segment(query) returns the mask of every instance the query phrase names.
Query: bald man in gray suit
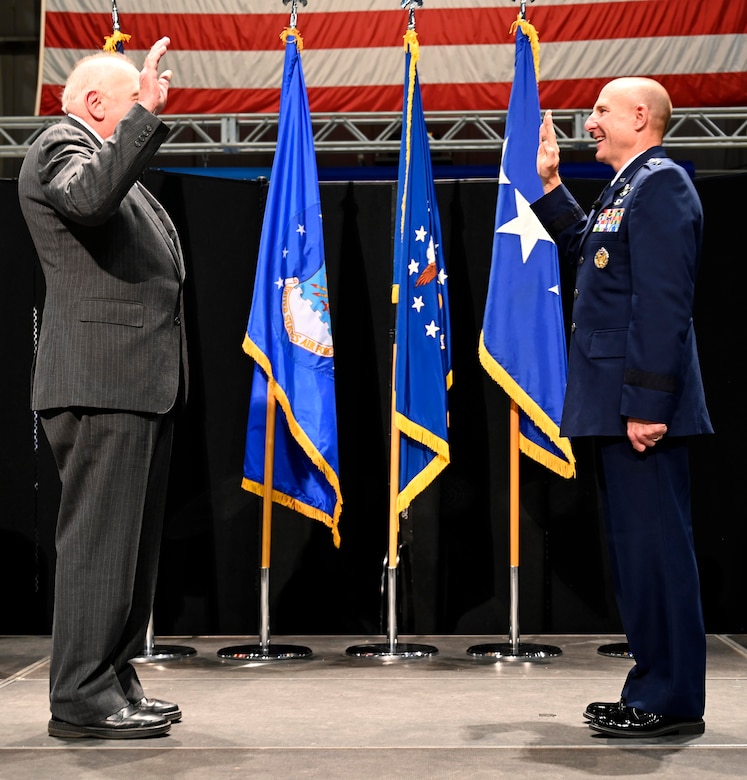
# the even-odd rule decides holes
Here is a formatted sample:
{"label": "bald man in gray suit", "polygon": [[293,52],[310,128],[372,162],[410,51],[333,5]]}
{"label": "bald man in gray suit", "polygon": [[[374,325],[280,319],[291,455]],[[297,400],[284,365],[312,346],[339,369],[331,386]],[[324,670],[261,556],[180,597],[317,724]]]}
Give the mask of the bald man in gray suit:
{"label": "bald man in gray suit", "polygon": [[170,41],[163,37],[150,49],[141,71],[124,55],[102,52],[83,59],[71,72],[62,95],[63,120],[43,132],[28,151],[19,176],[19,199],[45,275],[46,295],[32,387],[32,408],[38,411],[58,467],[62,488],[56,534],[56,571],[50,683],[50,735],[57,737],[139,738],[165,734],[182,715],[177,704],[146,697],[130,660],[142,651],[154,599],[172,438],[172,409],[186,397],[186,347],[182,314],[184,265],[176,230],[162,206],[137,182],[169,131],[158,115],[166,105],[171,71],[157,72]]}

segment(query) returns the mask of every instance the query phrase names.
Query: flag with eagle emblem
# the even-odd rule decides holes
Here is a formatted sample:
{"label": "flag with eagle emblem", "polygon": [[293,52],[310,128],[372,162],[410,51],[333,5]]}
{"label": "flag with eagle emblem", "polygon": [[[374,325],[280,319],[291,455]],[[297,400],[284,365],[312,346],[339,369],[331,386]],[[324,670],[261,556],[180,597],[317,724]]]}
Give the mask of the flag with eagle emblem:
{"label": "flag with eagle emblem", "polygon": [[274,472],[272,500],[325,523],[332,530],[335,546],[340,544],[338,525],[342,504],[339,474],[333,339],[327,283],[319,186],[311,121],[299,49],[302,41],[296,29],[284,31],[286,51],[281,93],[278,137],[269,185],[261,235],[251,309],[243,349],[256,361],[251,392],[242,487],[264,496],[264,457],[266,446],[266,418],[268,393],[273,395],[278,405],[274,435]]}
{"label": "flag with eagle emblem", "polygon": [[405,36],[405,82],[395,221],[394,259],[392,299],[396,307],[396,328],[394,353],[394,426],[400,431],[399,486],[396,509],[400,513],[450,463],[447,392],[452,383],[447,272],[444,261],[439,214],[434,185],[429,144],[417,71],[418,45],[416,32],[410,29]]}

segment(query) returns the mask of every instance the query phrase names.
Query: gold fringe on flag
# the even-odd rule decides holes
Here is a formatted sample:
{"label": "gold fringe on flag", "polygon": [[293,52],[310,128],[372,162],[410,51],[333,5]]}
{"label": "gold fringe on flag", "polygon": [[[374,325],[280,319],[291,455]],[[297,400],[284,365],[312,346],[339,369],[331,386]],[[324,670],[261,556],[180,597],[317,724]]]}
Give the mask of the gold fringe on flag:
{"label": "gold fringe on flag", "polygon": [[290,28],[286,27],[280,35],[281,41],[285,44],[289,36],[293,36],[296,43],[297,49],[299,53],[303,50],[303,40],[297,28]]}
{"label": "gold fringe on flag", "polygon": [[105,36],[105,43],[102,50],[109,52],[116,52],[116,45],[120,42],[124,44],[130,41],[131,35],[123,33],[116,29],[110,36]]}
{"label": "gold fringe on flag", "polygon": [[509,35],[515,35],[517,28],[520,28],[530,41],[534,62],[536,79],[539,84],[540,77],[540,55],[539,36],[534,26],[519,15],[512,25],[509,31]]}

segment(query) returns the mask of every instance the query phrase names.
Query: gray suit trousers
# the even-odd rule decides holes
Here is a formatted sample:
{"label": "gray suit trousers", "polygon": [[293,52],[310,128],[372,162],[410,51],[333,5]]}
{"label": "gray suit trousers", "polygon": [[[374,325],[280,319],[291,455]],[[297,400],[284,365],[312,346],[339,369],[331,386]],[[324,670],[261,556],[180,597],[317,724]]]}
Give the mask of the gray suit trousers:
{"label": "gray suit trousers", "polygon": [[103,719],[145,695],[130,660],[143,651],[155,593],[173,429],[172,415],[139,414],[75,408],[42,412],[42,424],[56,461],[62,485],[56,536],[56,567],[50,685],[51,713],[57,718],[80,725]]}

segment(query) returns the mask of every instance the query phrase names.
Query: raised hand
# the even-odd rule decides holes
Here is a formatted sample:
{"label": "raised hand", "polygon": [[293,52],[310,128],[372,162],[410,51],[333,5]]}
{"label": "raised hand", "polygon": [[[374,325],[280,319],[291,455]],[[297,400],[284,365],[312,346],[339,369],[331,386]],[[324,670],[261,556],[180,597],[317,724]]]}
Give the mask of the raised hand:
{"label": "raised hand", "polygon": [[540,127],[538,152],[537,153],[537,172],[542,182],[545,194],[558,186],[561,182],[559,174],[560,153],[552,120],[552,113],[549,109],[545,114]]}
{"label": "raised hand", "polygon": [[170,37],[161,37],[151,48],[145,59],[140,75],[140,83],[139,102],[148,110],[155,114],[159,114],[166,106],[172,71],[167,70],[159,75],[158,69],[161,58],[166,54],[170,41]]}

